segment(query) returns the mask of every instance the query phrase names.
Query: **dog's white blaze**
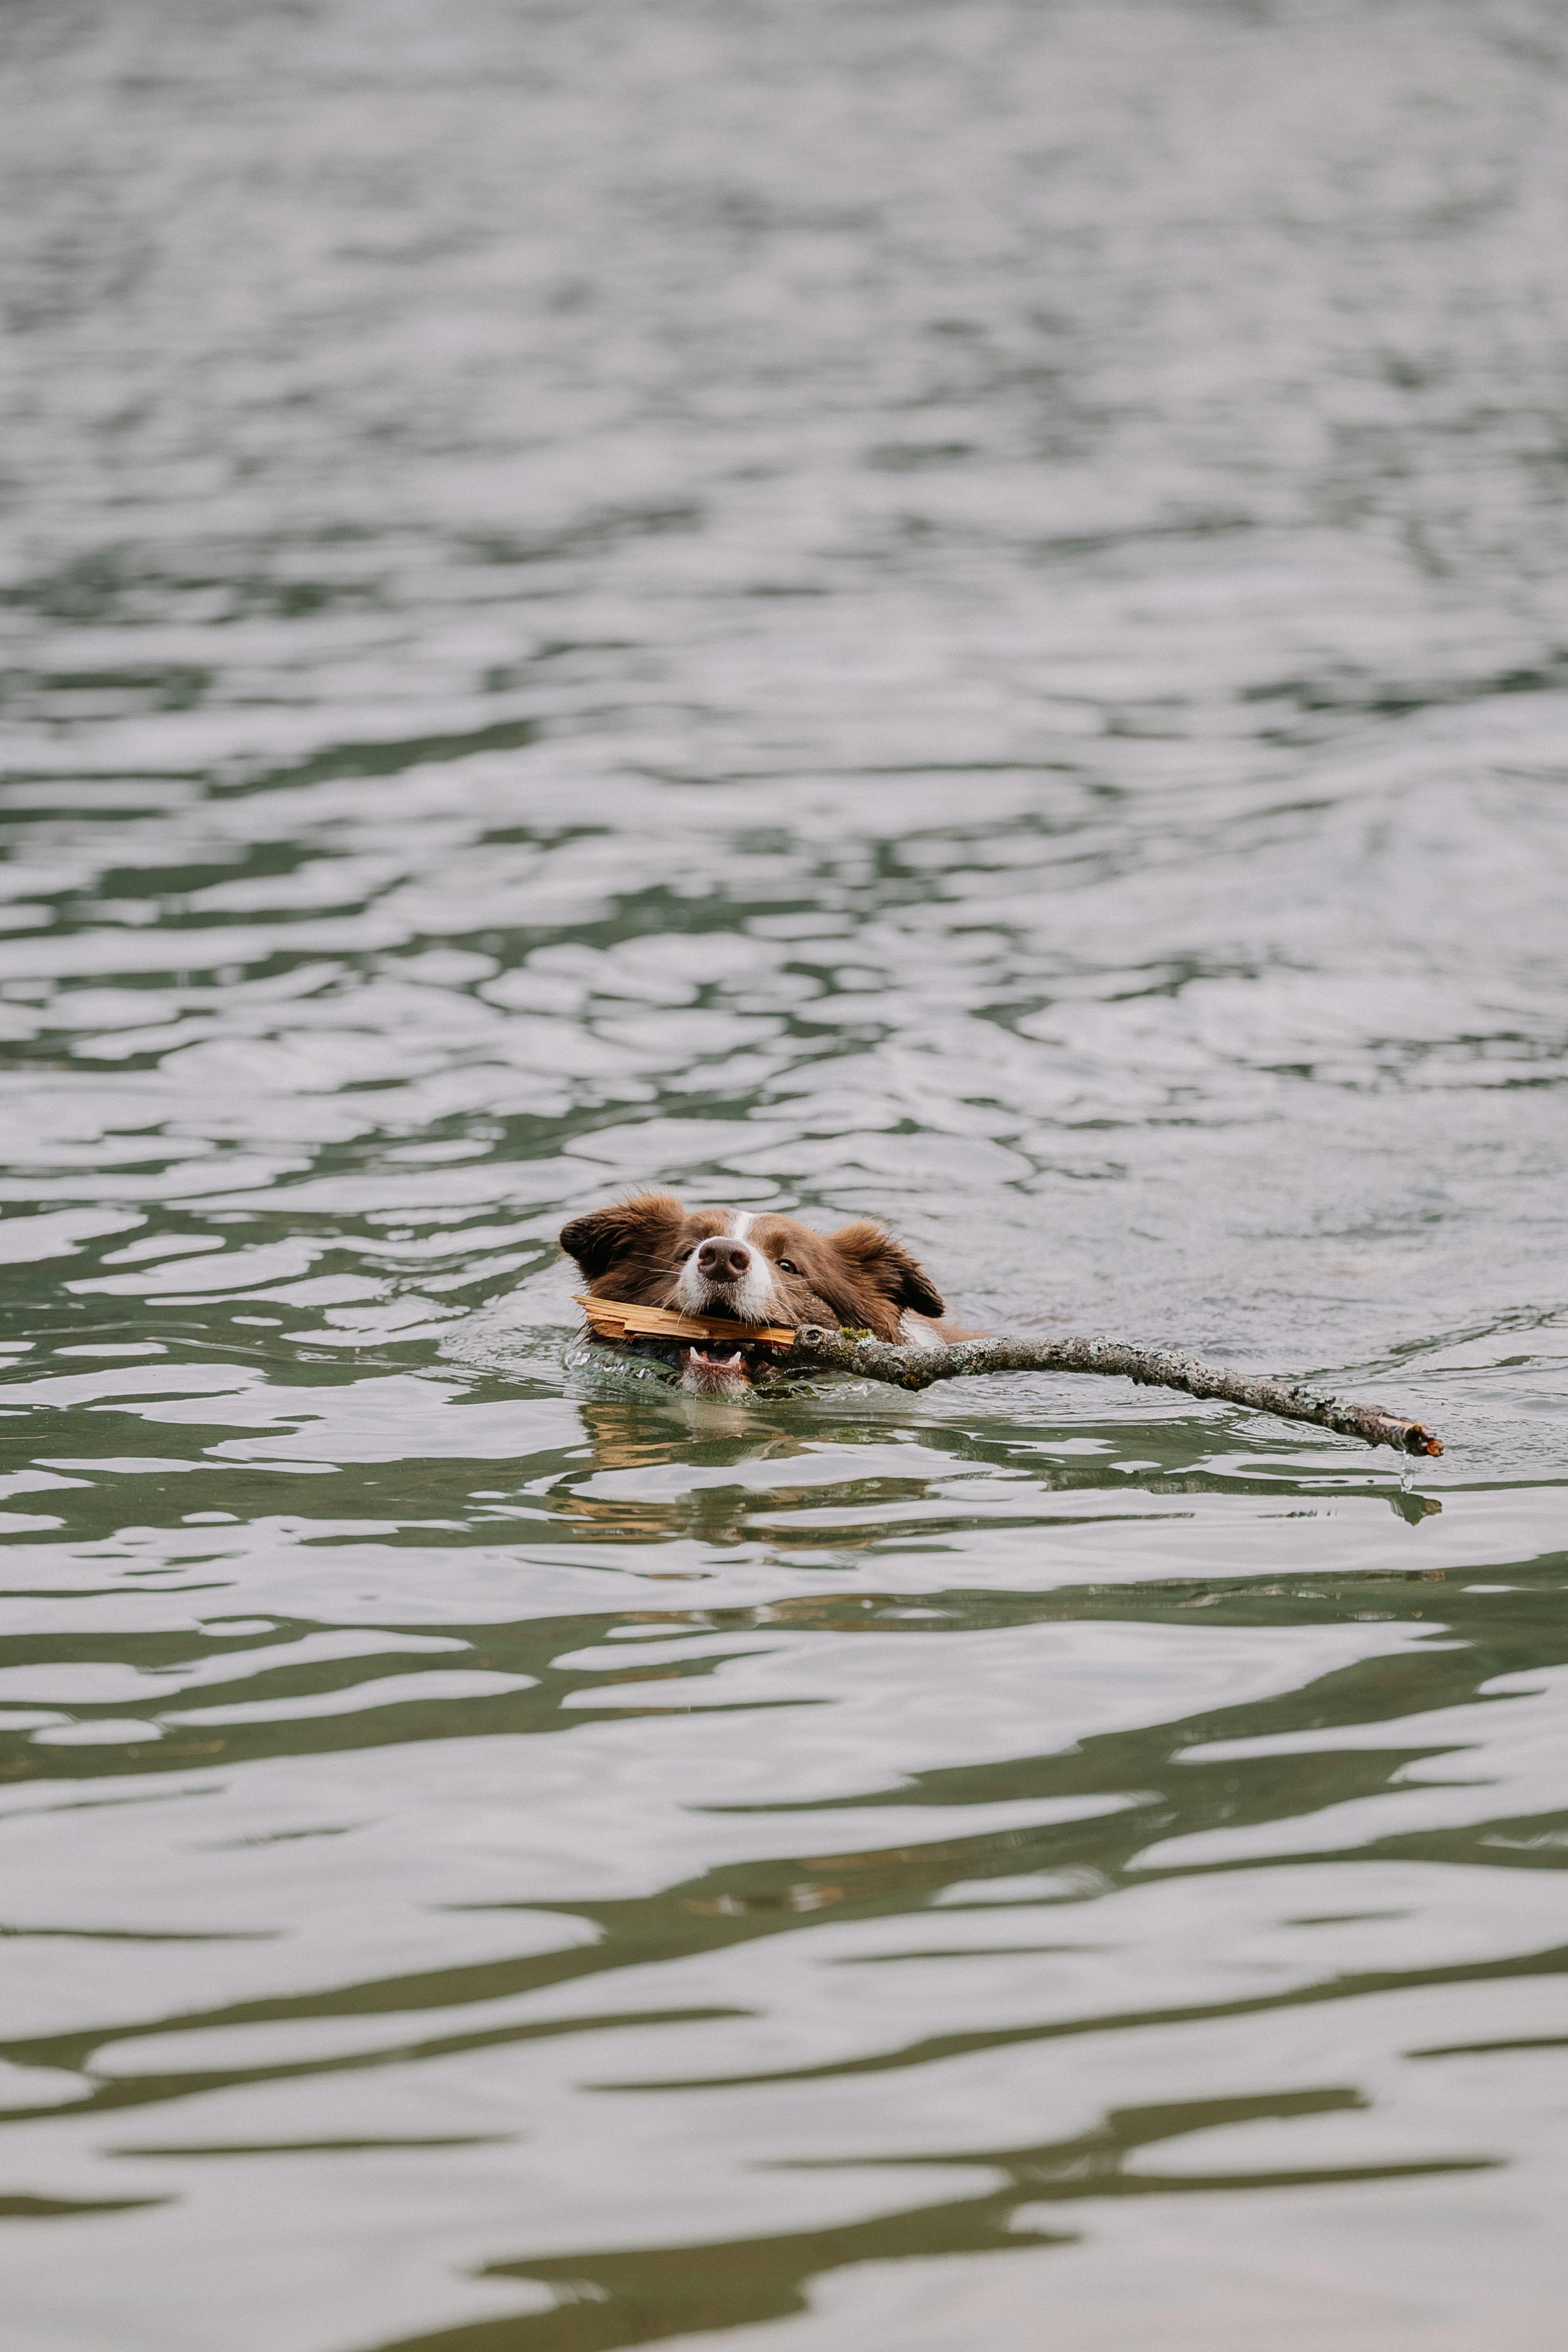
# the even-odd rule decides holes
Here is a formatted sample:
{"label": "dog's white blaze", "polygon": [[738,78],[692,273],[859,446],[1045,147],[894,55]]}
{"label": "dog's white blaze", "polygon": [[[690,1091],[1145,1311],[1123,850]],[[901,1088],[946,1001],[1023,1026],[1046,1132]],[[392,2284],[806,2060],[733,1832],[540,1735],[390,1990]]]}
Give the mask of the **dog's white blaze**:
{"label": "dog's white blaze", "polygon": [[[721,1314],[743,1321],[763,1321],[776,1303],[777,1292],[772,1264],[762,1251],[748,1243],[750,1264],[739,1283],[722,1286],[712,1284],[698,1269],[696,1250],[683,1262],[677,1286],[678,1302],[689,1311]],[[756,1213],[731,1210],[725,1213],[725,1238],[745,1242]]]}
{"label": "dog's white blaze", "polygon": [[776,1300],[777,1294],[772,1264],[762,1251],[752,1246],[749,1270],[731,1293],[737,1318],[763,1320]]}

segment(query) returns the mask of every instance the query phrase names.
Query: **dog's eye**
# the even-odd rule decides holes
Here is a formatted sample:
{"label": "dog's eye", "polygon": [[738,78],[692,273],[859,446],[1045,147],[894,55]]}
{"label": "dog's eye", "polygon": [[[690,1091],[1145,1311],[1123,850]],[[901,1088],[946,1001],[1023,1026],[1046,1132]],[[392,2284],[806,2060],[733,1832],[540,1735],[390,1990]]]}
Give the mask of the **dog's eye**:
{"label": "dog's eye", "polygon": [[792,1274],[796,1274],[798,1270],[795,1264],[787,1259],[781,1258],[778,1262],[779,1270]]}

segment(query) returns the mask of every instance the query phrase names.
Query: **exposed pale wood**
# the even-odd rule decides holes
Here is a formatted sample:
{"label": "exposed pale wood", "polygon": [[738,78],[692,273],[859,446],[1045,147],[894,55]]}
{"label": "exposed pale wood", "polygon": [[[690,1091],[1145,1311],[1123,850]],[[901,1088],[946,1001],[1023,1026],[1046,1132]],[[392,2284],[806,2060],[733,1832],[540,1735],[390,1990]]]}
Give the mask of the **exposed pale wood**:
{"label": "exposed pale wood", "polygon": [[785,1348],[792,1347],[796,1336],[794,1327],[760,1326],[714,1317],[696,1316],[601,1298],[590,1294],[574,1294],[586,1312],[591,1324],[616,1336],[626,1334],[676,1339],[734,1340]]}
{"label": "exposed pale wood", "polygon": [[997,1337],[927,1346],[900,1345],[827,1327],[763,1327],[711,1317],[696,1317],[575,1293],[595,1328],[609,1337],[645,1336],[675,1339],[721,1339],[784,1349],[786,1366],[831,1369],[918,1391],[941,1380],[994,1372],[1033,1370],[1100,1374],[1179,1390],[1198,1398],[1216,1397],[1287,1419],[1310,1423],[1363,1441],[1417,1455],[1440,1456],[1443,1442],[1418,1422],[1307,1385],[1207,1365],[1192,1356],[1096,1337],[1038,1340]]}

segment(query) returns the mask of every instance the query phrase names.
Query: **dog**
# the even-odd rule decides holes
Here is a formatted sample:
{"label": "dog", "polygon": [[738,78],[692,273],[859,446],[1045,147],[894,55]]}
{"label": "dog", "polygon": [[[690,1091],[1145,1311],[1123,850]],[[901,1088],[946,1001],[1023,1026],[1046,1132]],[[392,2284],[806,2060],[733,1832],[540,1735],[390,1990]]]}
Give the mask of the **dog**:
{"label": "dog", "polygon": [[[785,1215],[705,1207],[689,1211],[670,1193],[647,1192],[568,1222],[558,1237],[596,1297],[762,1326],[815,1324],[868,1330],[886,1340],[945,1337],[929,1327],[945,1313],[943,1299],[917,1261],[875,1221],[856,1221],[825,1235]],[[683,1387],[699,1394],[735,1396],[780,1375],[761,1352],[739,1344],[728,1357],[694,1346],[679,1349]]]}

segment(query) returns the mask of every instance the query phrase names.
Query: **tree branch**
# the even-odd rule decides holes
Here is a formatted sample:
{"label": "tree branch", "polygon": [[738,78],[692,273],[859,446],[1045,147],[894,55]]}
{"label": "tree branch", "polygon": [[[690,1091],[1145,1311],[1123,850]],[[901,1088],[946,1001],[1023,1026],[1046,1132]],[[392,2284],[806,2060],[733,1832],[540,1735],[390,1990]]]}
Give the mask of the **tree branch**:
{"label": "tree branch", "polygon": [[779,1360],[789,1367],[818,1365],[916,1391],[944,1379],[994,1372],[1029,1370],[1102,1374],[1183,1391],[1199,1399],[1215,1397],[1288,1419],[1316,1423],[1374,1446],[1385,1444],[1409,1454],[1436,1456],[1444,1451],[1441,1440],[1417,1422],[1298,1382],[1240,1373],[1169,1350],[1135,1346],[1099,1338],[1039,1340],[998,1337],[933,1346],[898,1345],[817,1326],[802,1326]]}

